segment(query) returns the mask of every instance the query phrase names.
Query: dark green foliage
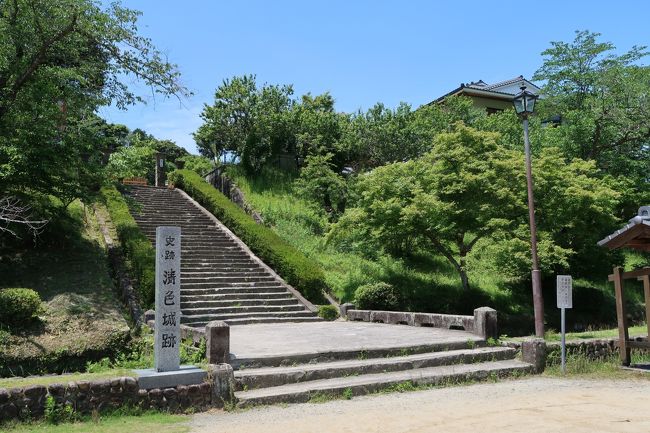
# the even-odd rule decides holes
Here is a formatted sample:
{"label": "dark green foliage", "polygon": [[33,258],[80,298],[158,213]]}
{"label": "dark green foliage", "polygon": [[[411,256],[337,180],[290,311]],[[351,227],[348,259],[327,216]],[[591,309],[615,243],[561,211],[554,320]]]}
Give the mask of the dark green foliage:
{"label": "dark green foliage", "polygon": [[328,321],[332,321],[337,319],[339,316],[339,312],[336,306],[332,305],[320,305],[318,311],[318,316]]}
{"label": "dark green foliage", "polygon": [[355,305],[357,309],[374,310],[382,310],[397,311],[401,309],[403,304],[401,291],[388,283],[380,282],[379,283],[369,284],[358,287],[355,293]]}
{"label": "dark green foliage", "polygon": [[0,290],[0,323],[10,325],[16,325],[20,326],[32,321],[42,309],[40,296],[36,291],[26,288],[6,288]]}
{"label": "dark green foliage", "polygon": [[129,208],[122,194],[113,186],[107,186],[102,188],[101,192],[104,202],[108,209],[119,238],[122,248],[127,259],[131,276],[137,280],[136,288],[140,297],[140,301],[143,307],[151,306],[154,302],[155,270],[155,251],[150,241],[142,232],[130,213]]}
{"label": "dark green foliage", "polygon": [[0,3],[0,142],[0,196],[14,195],[18,192],[33,191],[57,197],[66,204],[77,198],[92,198],[101,184],[103,151],[112,149],[117,143],[104,141],[105,133],[121,135],[123,131],[107,131],[95,114],[99,107],[113,104],[122,109],[144,98],[130,85],[134,78],[143,83],[157,94],[182,96],[189,93],[179,82],[179,72],[148,39],[139,35],[137,27],[138,12],[123,7],[117,2],[106,4],[89,0],[18,0]]}
{"label": "dark green foliage", "polygon": [[331,215],[342,213],[344,211],[347,192],[347,187],[344,179],[333,171],[332,154],[328,154],[323,156],[308,156],[306,162],[306,167],[301,170],[300,177],[295,183],[296,188],[299,195],[321,208],[325,210]]}
{"label": "dark green foliage", "polygon": [[322,291],[327,289],[323,272],[320,267],[282,239],[267,227],[258,224],[248,215],[217,190],[207,183],[195,172],[188,170],[177,170],[169,175],[170,181],[185,191],[212,213],[241,239],[256,254],[269,265],[290,284],[297,288],[306,298],[315,303],[321,303],[323,299]]}

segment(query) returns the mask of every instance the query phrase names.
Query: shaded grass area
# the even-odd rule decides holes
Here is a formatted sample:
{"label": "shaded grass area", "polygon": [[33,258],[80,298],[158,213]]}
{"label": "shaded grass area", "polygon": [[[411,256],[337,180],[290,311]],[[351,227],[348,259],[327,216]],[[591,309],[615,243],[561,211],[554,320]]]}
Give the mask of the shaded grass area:
{"label": "shaded grass area", "polygon": [[39,316],[39,320],[18,329],[4,328],[0,334],[0,376],[7,376],[66,372],[83,370],[87,361],[110,356],[125,346],[129,339],[129,327],[121,306],[115,295],[99,228],[91,209],[76,201],[61,211],[48,225],[45,233],[33,244],[6,245],[0,256],[1,287],[31,287],[39,293],[44,303],[44,313]]}
{"label": "shaded grass area", "polygon": [[[324,268],[327,283],[338,299],[344,302],[352,300],[357,286],[382,281],[392,284],[400,289],[408,300],[403,309],[431,312],[471,314],[474,308],[486,305],[498,309],[500,332],[510,335],[522,335],[532,332],[533,316],[531,287],[529,282],[512,283],[503,278],[490,255],[489,240],[481,240],[468,257],[468,268],[471,290],[463,291],[456,271],[446,259],[429,253],[415,246],[404,256],[396,258],[374,250],[369,257],[356,250],[344,250],[326,242],[326,235],[329,228],[328,218],[325,212],[314,207],[295,193],[292,185],[298,174],[266,168],[252,177],[236,166],[227,168],[227,173],[243,191],[249,204],[263,216],[265,223],[284,239],[310,258],[318,262]],[[612,326],[616,323],[613,287],[604,277],[593,279],[574,279],[574,308],[567,316],[567,329],[574,330]],[[560,312],[556,307],[554,277],[542,281],[547,327],[558,328]],[[642,320],[643,302],[640,283],[631,280],[628,284],[628,311],[634,324]],[[632,268],[640,259],[633,253],[626,253],[626,268]]]}
{"label": "shaded grass area", "polygon": [[155,412],[147,412],[137,415],[126,415],[118,412],[113,414],[94,417],[85,417],[76,422],[64,423],[54,425],[45,422],[41,422],[7,425],[3,426],[8,432],[23,433],[68,433],[85,432],[101,433],[148,432],[163,431],[167,433],[184,433],[189,431],[189,427],[184,423],[189,420],[187,416]]}

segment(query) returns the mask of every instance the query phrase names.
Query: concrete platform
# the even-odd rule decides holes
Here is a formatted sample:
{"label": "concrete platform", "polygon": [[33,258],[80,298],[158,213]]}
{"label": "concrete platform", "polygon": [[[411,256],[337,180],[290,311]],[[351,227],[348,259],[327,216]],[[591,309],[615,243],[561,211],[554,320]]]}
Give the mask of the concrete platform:
{"label": "concrete platform", "polygon": [[180,365],[179,370],[162,372],[158,372],[154,369],[138,369],[134,370],[138,377],[139,387],[143,389],[174,387],[180,385],[190,385],[202,383],[206,377],[207,371],[192,365]]}
{"label": "concrete platform", "polygon": [[463,349],[475,345],[480,345],[484,342],[480,337],[470,332],[427,327],[417,327],[376,323],[337,321],[333,322],[262,324],[230,327],[231,361],[235,368],[244,365],[248,367],[275,366],[296,362],[307,362],[393,355],[403,353],[420,353],[441,350]]}

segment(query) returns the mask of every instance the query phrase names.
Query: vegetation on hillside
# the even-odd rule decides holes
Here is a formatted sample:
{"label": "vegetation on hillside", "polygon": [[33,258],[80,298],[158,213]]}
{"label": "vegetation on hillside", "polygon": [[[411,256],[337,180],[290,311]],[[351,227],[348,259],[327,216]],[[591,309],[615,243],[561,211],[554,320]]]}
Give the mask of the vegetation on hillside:
{"label": "vegetation on hillside", "polygon": [[[530,255],[521,125],[511,109],[491,116],[473,106],[469,99],[449,97],[444,104],[431,104],[412,110],[406,103],[391,111],[379,103],[364,113],[336,113],[330,94],[293,98],[291,85],[257,85],[254,75],[225,80],[216,90],[214,105],[204,107],[204,123],[195,134],[202,154],[215,159],[227,153],[242,163],[228,171],[263,218],[277,233],[324,267],[328,284],[342,300],[350,300],[361,284],[384,281],[403,290],[407,308],[456,312],[465,312],[485,302],[509,314],[521,316],[529,306]],[[539,247],[547,305],[552,306],[555,273],[573,274],[579,303],[576,326],[612,322],[614,297],[605,282],[612,265],[638,266],[649,261],[647,255],[611,252],[597,246],[597,241],[614,230],[650,198],[650,186],[647,175],[650,129],[645,104],[650,88],[650,69],[639,62],[649,53],[642,46],[618,55],[611,44],[598,41],[600,35],[582,30],[571,43],[555,42],[542,55],[542,65],[534,78],[543,81],[545,98],[539,101],[538,114],[531,121]],[[288,154],[297,158],[294,172],[276,163],[276,157]],[[554,320],[555,308],[547,308],[547,319]],[[638,317],[638,303],[629,308]],[[560,124],[546,121],[559,116]]]}
{"label": "vegetation on hillside", "polygon": [[114,292],[99,226],[91,210],[76,200],[52,220],[38,240],[38,248],[24,247],[18,240],[0,249],[0,272],[3,276],[1,291],[8,287],[26,287],[35,290],[44,302],[36,320],[13,323],[8,326],[0,324],[0,376],[8,376],[83,370],[87,361],[114,355],[122,349],[130,338],[130,331],[121,306]]}

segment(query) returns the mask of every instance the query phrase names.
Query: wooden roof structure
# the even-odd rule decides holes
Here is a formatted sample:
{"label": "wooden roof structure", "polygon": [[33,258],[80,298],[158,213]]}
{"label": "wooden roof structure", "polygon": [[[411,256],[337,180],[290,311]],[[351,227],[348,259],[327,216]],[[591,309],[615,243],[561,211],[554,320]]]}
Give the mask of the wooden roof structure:
{"label": "wooden roof structure", "polygon": [[598,242],[598,245],[606,247],[610,249],[616,249],[625,247],[643,251],[650,251],[650,206],[642,206],[639,210],[638,215],[631,219],[627,225]]}
{"label": "wooden roof structure", "polygon": [[[650,350],[650,267],[642,268],[625,273],[621,267],[615,267],[609,278],[614,284],[616,299],[616,305],[619,336],[618,344],[622,365],[631,365],[630,348]],[[615,249],[626,247],[641,251],[650,252],[650,206],[643,206],[638,210],[638,215],[631,219],[627,225],[598,242],[599,246]],[[643,282],[645,302],[646,321],[648,330],[648,337],[634,340],[629,339],[625,296],[624,279],[636,279]]]}

